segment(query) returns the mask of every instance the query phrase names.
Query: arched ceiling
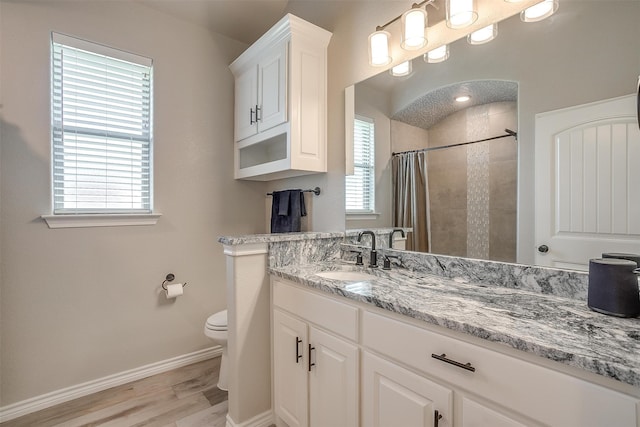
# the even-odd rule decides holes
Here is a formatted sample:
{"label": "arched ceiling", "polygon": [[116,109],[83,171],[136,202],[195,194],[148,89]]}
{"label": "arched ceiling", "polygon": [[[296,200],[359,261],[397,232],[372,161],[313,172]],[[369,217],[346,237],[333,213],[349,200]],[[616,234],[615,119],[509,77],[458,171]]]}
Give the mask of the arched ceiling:
{"label": "arched ceiling", "polygon": [[[419,97],[411,103],[393,114],[391,118],[420,128],[427,129],[444,118],[455,112],[472,106],[503,101],[517,101],[518,87],[517,82],[494,80],[479,80],[458,83],[448,86],[438,88]],[[456,102],[455,98],[461,95],[468,95],[472,98],[466,102]]]}

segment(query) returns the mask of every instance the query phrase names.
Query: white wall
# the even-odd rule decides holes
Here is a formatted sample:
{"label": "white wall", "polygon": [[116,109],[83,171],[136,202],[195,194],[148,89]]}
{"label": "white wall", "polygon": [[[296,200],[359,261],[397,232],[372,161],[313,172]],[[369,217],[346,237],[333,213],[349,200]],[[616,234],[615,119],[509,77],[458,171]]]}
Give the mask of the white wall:
{"label": "white wall", "polygon": [[[209,347],[211,343],[202,334],[206,317],[225,306],[225,264],[221,246],[215,241],[218,235],[264,232],[265,184],[233,180],[233,78],[227,66],[247,46],[129,1],[4,1],[0,2],[1,190],[1,335],[2,339],[0,407],[48,392]],[[155,208],[163,215],[156,226],[63,229],[49,230],[39,215],[50,213],[49,57],[51,30],[64,33],[154,58],[155,120]],[[162,280],[169,271],[175,273],[179,281],[189,281],[184,296],[169,304],[158,292]]]}

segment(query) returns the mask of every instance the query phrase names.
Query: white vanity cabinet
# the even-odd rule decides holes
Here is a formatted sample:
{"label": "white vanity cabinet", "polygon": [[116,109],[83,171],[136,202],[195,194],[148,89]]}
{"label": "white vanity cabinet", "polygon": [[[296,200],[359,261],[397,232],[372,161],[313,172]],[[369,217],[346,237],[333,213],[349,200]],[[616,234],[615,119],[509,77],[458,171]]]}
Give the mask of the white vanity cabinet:
{"label": "white vanity cabinet", "polygon": [[419,427],[451,427],[453,395],[451,390],[425,378],[415,374],[397,365],[365,351],[363,353],[362,406],[363,426],[380,427],[412,426]]}
{"label": "white vanity cabinet", "polygon": [[332,33],[290,14],[288,14],[237,58],[230,66],[235,78],[235,150],[235,178],[265,181],[313,173],[326,172],[327,47]]}
{"label": "white vanity cabinet", "polygon": [[272,312],[273,332],[273,383],[276,424],[283,420],[288,427],[313,426],[358,426],[359,364],[358,348],[355,342],[357,335],[357,309],[321,296],[309,293],[273,279],[273,308]]}
{"label": "white vanity cabinet", "polygon": [[456,397],[454,404],[455,415],[454,426],[477,427],[489,425],[511,427],[521,426],[598,427],[605,426],[630,427],[637,426],[637,409],[638,399],[555,370],[437,332],[428,327],[419,327],[382,314],[365,311],[362,317],[362,345],[366,348],[379,353],[390,360],[415,370],[430,379],[452,388]]}
{"label": "white vanity cabinet", "polygon": [[[290,425],[358,426],[358,404],[360,408],[360,425],[370,427],[400,426],[459,427],[540,427],[547,426],[570,427],[639,427],[640,400],[635,390],[553,362],[494,343],[425,323],[362,303],[331,295],[280,279],[272,278],[273,310],[274,397],[276,418]],[[334,417],[315,420],[313,411],[319,409],[320,416]],[[358,375],[358,356],[361,364],[361,379]],[[308,372],[309,354],[311,363],[317,363]],[[309,346],[316,348],[309,353]]]}

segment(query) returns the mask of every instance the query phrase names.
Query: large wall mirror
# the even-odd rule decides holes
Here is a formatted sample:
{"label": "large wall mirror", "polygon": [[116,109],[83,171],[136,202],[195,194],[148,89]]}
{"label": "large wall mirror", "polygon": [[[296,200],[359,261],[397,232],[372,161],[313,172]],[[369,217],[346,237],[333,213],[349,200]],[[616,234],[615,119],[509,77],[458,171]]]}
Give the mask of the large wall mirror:
{"label": "large wall mirror", "polygon": [[[526,24],[516,16],[498,23],[498,37],[487,44],[471,45],[464,38],[450,44],[450,59],[439,63],[426,63],[421,56],[413,59],[411,75],[396,78],[386,71],[355,85],[355,114],[373,121],[375,130],[375,211],[374,215],[346,214],[347,229],[392,226],[393,215],[401,215],[408,185],[398,185],[407,170],[416,159],[392,154],[409,151],[424,153],[426,169],[414,172],[427,186],[426,190],[419,187],[409,198],[427,198],[423,213],[427,225],[418,225],[409,249],[465,257],[534,264],[537,244],[534,233],[534,202],[536,190],[534,168],[535,146],[535,114],[634,93],[640,72],[640,1],[613,1],[561,0],[558,12],[544,21]],[[456,103],[457,95],[470,95],[468,103]],[[495,139],[475,144],[457,145],[489,138]],[[505,129],[517,132],[517,140]]]}

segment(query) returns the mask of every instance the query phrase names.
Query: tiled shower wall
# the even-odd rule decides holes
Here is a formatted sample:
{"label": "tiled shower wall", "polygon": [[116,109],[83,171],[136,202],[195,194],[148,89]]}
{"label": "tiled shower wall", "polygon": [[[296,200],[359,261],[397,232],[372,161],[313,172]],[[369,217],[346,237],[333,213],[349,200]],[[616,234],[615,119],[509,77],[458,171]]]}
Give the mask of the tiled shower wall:
{"label": "tiled shower wall", "polygon": [[[516,258],[516,205],[517,183],[517,145],[512,137],[487,142],[429,152],[428,159],[432,253],[513,262]],[[517,102],[498,102],[473,107],[454,113],[430,128],[428,132],[428,148],[487,138],[504,134],[505,127],[517,131]]]}

